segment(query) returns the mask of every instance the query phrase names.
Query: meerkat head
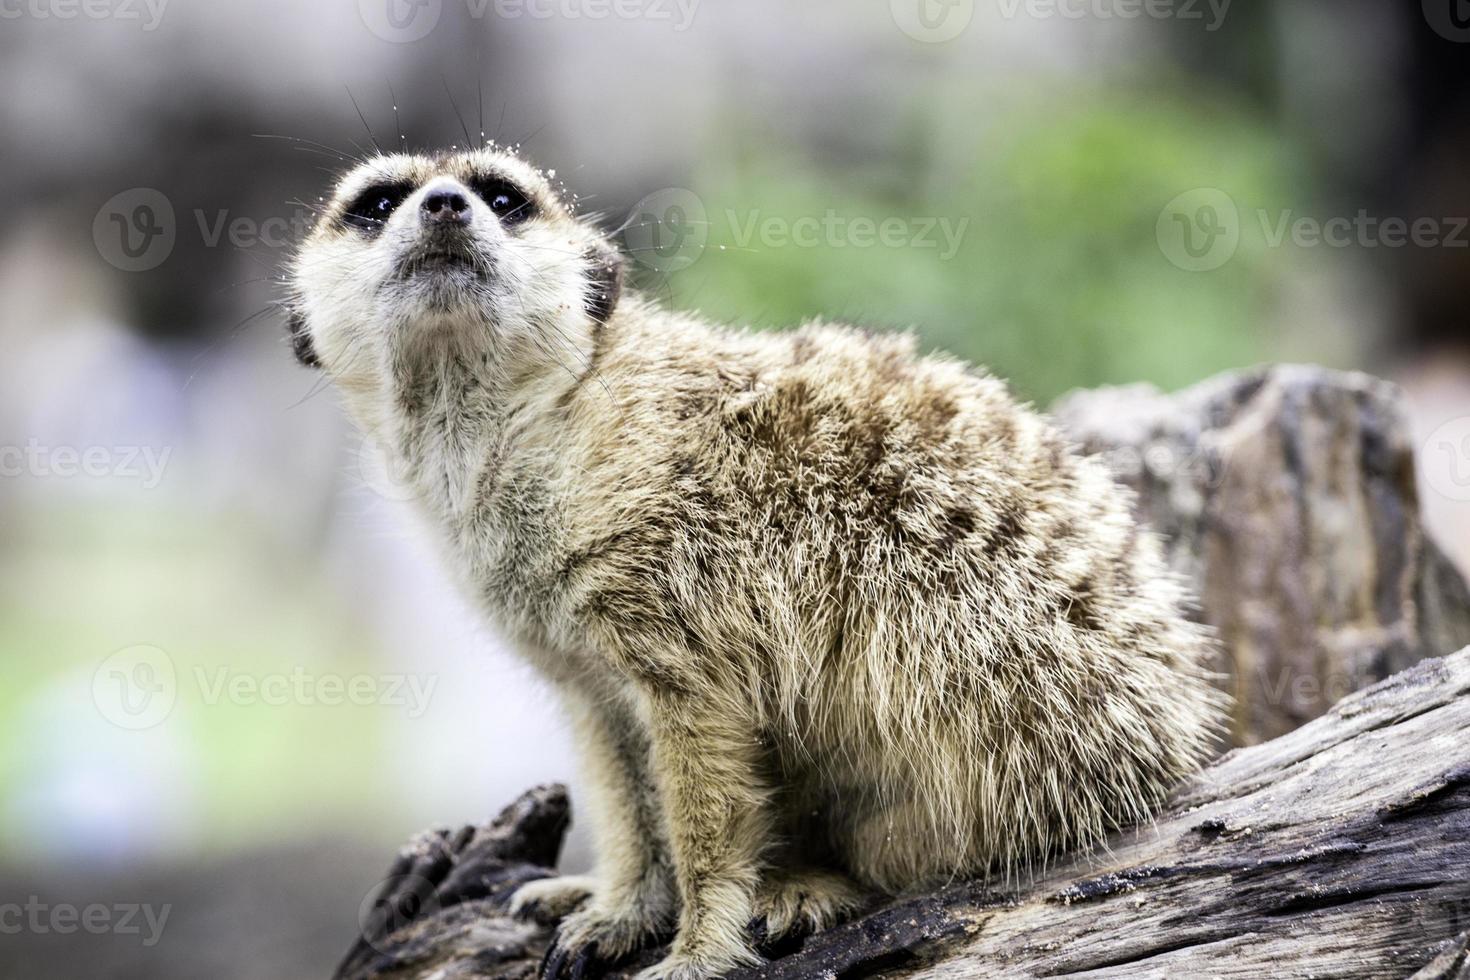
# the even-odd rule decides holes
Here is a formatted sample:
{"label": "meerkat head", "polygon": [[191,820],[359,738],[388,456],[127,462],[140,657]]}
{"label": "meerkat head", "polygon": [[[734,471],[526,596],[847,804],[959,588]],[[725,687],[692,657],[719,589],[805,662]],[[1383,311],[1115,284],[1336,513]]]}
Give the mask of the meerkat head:
{"label": "meerkat head", "polygon": [[356,390],[380,388],[398,366],[429,349],[450,350],[524,376],[544,365],[565,367],[591,349],[595,333],[612,313],[621,292],[622,261],[614,245],[589,222],[578,219],[541,172],[513,155],[491,148],[450,154],[394,154],[368,159],[344,175],[290,269],[289,333],[296,356],[305,365],[321,367],[339,383]]}

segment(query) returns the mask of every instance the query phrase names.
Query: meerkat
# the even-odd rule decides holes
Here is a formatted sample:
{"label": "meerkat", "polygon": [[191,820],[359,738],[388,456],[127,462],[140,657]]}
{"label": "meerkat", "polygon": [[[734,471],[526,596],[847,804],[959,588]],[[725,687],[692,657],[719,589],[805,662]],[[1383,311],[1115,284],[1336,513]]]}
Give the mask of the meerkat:
{"label": "meerkat", "polygon": [[1208,752],[1221,709],[1205,669],[1212,640],[1187,614],[1189,594],[1166,569],[1157,540],[1132,520],[1128,493],[991,375],[943,356],[919,356],[913,338],[815,322],[786,333],[744,333],[663,308],[623,285],[624,259],[611,238],[569,206],[547,176],[515,155],[490,147],[460,153],[378,155],[345,173],[290,268],[289,331],[298,359],[326,371],[358,425],[409,475],[415,501],[440,534],[448,562],[482,612],[560,693],[583,756],[583,802],[592,813],[595,873],[525,884],[511,902],[517,915],[563,916],[542,975],[581,977],[673,930],[671,952],[638,980],[702,980],[760,960],[752,939],[826,928],[875,898],[962,876],[1015,876],[1151,814]]}

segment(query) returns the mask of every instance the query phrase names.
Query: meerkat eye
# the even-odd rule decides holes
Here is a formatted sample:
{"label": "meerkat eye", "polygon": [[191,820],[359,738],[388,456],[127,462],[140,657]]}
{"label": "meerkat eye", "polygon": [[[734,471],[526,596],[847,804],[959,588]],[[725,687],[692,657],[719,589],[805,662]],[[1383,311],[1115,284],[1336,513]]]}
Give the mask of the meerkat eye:
{"label": "meerkat eye", "polygon": [[342,219],[345,224],[369,232],[377,232],[412,191],[412,187],[405,183],[373,185],[362,192],[345,208]]}
{"label": "meerkat eye", "polygon": [[492,177],[474,179],[470,185],[505,226],[513,226],[533,217],[536,212],[535,205],[516,186],[501,178]]}

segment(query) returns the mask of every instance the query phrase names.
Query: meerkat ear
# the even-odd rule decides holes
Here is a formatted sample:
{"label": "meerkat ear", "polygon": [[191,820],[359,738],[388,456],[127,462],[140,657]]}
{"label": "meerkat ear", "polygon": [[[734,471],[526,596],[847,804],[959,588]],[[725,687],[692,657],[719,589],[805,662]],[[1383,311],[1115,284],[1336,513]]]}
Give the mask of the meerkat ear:
{"label": "meerkat ear", "polygon": [[295,308],[287,308],[287,329],[293,352],[302,365],[313,368],[320,368],[321,366],[303,315]]}
{"label": "meerkat ear", "polygon": [[624,275],[624,259],[613,244],[605,242],[587,247],[584,255],[589,265],[586,307],[589,316],[599,325],[606,323],[616,307],[621,295]]}

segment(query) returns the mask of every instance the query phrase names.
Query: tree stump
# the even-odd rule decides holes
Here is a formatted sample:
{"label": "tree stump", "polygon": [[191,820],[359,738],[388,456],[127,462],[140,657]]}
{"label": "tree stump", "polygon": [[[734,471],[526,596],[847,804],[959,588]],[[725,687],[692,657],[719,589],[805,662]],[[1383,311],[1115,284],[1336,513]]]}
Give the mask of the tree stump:
{"label": "tree stump", "polygon": [[1053,406],[1053,418],[1087,452],[1103,456],[1118,479],[1136,492],[1136,514],[1165,538],[1171,566],[1191,580],[1202,605],[1200,614],[1221,636],[1223,684],[1234,699],[1233,743],[1250,744],[1278,736],[1321,714],[1335,700],[1428,656],[1443,656],[1470,643],[1470,595],[1462,578],[1425,533],[1420,520],[1410,429],[1398,387],[1367,375],[1303,366],[1278,366],[1224,374],[1172,396],[1144,384],[1075,392]]}

